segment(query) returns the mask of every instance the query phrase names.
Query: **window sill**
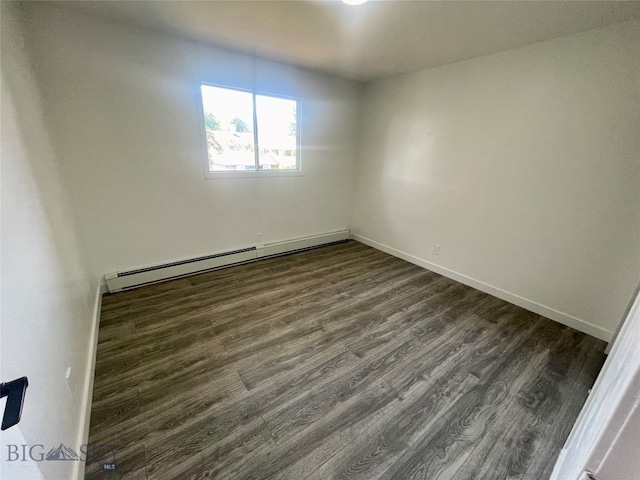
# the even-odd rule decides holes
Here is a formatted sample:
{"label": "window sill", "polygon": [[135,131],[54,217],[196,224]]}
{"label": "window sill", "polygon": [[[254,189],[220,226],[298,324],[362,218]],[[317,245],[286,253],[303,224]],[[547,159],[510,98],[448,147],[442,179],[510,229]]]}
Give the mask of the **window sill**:
{"label": "window sill", "polygon": [[248,171],[244,172],[240,171],[224,172],[215,172],[205,171],[205,179],[209,180],[210,179],[218,180],[223,179],[257,178],[288,177],[302,177],[306,175],[301,171],[297,170],[288,172],[282,171],[262,171],[258,172],[254,171]]}

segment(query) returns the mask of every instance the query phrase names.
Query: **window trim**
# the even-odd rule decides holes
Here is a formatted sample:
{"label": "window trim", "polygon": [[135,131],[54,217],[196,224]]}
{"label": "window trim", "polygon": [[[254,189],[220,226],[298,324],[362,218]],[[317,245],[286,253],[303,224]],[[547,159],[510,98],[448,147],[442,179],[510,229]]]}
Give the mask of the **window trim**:
{"label": "window trim", "polygon": [[[257,89],[250,89],[203,81],[198,81],[197,85],[198,93],[198,114],[204,174],[205,179],[242,178],[292,177],[304,176],[302,165],[301,118],[301,102],[300,98],[279,94],[275,94]],[[254,149],[256,164],[256,170],[250,170],[210,171],[209,162],[206,133],[206,126],[204,122],[204,106],[202,90],[202,86],[207,86],[243,92],[252,94],[253,110]],[[269,170],[259,170],[259,151],[256,100],[257,95],[296,101],[296,157],[297,169]]]}

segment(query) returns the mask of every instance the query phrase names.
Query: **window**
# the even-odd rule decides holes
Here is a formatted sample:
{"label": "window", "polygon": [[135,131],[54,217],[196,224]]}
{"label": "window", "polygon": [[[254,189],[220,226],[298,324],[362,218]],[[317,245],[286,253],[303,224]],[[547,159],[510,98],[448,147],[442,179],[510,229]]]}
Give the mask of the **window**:
{"label": "window", "polygon": [[297,117],[298,102],[294,99],[264,95],[248,91],[224,88],[206,84],[201,84],[207,157],[207,168],[209,173],[252,172],[256,173],[291,172],[300,172]]}

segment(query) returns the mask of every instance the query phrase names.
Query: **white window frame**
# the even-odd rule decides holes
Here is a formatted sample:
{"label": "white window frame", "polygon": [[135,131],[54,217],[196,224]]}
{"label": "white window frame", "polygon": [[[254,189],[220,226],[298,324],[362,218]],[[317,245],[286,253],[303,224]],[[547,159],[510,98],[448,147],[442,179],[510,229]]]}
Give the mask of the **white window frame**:
{"label": "white window frame", "polygon": [[[198,112],[201,143],[203,158],[204,175],[205,179],[244,178],[292,177],[300,176],[304,176],[302,169],[301,140],[301,102],[299,98],[257,90],[248,89],[203,81],[199,81],[197,85],[198,93]],[[249,93],[252,94],[253,110],[254,149],[256,164],[256,170],[211,171],[209,168],[209,161],[206,134],[206,127],[204,121],[204,106],[202,92],[202,86],[208,86]],[[296,157],[297,169],[277,170],[259,170],[259,151],[257,117],[256,106],[256,95],[268,96],[270,97],[296,101]]]}

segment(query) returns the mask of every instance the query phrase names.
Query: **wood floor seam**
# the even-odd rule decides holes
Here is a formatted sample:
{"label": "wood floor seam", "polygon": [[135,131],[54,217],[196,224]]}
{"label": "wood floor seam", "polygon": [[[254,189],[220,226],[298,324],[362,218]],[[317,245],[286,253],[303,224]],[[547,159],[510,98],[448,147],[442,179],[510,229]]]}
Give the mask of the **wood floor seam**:
{"label": "wood floor seam", "polygon": [[[336,451],[333,455],[317,466],[304,480],[312,477],[316,471],[318,471],[322,466],[331,461],[331,459],[340,453],[340,451]],[[378,418],[373,424],[369,425],[361,434],[366,435],[366,432],[375,428],[376,424],[381,421],[383,417]],[[353,438],[349,443],[343,446],[343,448],[348,448],[349,445],[357,439]]]}
{"label": "wood floor seam", "polygon": [[269,433],[270,436],[272,441],[277,445],[278,445],[278,443],[277,441],[274,437],[266,421],[265,420],[263,415],[260,415],[260,417],[265,426],[265,427]]}
{"label": "wood floor seam", "polygon": [[246,391],[249,392],[249,388],[247,386],[247,382],[243,379],[242,374],[240,371],[236,370],[236,373],[240,379],[242,383],[243,384]]}

